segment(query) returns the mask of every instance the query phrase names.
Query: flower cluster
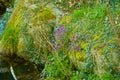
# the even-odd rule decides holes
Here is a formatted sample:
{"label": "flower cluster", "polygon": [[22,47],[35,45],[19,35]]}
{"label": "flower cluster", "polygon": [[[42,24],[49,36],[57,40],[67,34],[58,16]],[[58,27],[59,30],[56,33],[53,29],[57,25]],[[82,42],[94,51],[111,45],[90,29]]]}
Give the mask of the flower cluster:
{"label": "flower cluster", "polygon": [[[80,51],[81,49],[80,45],[79,44],[81,40],[82,42],[82,37],[79,35],[81,34],[75,33],[75,36],[71,35],[69,35],[67,34],[71,32],[66,29],[64,28],[66,27],[62,26],[58,28],[57,29],[54,34],[55,40],[53,40],[53,43],[52,41],[54,48],[55,46],[56,50],[62,49],[64,47],[70,50]],[[66,46],[68,47],[65,47]]]}
{"label": "flower cluster", "polygon": [[55,36],[58,40],[62,40],[63,37],[61,36],[64,36],[66,31],[64,26],[63,26],[59,28],[58,28],[56,32],[55,31]]}
{"label": "flower cluster", "polygon": [[54,38],[56,38],[52,41],[53,45],[55,48],[57,50],[65,45],[63,43],[62,45],[63,37],[64,36],[66,35],[66,31],[64,26],[58,28],[57,29],[54,34]]}
{"label": "flower cluster", "polygon": [[77,51],[80,51],[81,49],[79,45],[79,42],[83,39],[80,38],[80,34],[77,33],[73,38],[72,37],[70,49]]}

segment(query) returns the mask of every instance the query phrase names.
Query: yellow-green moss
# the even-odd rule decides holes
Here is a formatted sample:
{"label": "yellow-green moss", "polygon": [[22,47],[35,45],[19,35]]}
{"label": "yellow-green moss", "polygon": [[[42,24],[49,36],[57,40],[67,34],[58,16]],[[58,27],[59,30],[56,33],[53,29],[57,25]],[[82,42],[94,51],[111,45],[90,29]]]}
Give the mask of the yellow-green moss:
{"label": "yellow-green moss", "polygon": [[16,52],[17,50],[17,46],[18,38],[19,30],[14,29],[12,26],[8,26],[10,27],[6,29],[2,36],[2,41],[1,39],[2,45],[2,49],[4,53],[8,54],[12,54]]}
{"label": "yellow-green moss", "polygon": [[[49,43],[50,41],[49,37],[50,35],[51,30],[51,26],[48,25],[51,24],[55,22],[56,16],[53,12],[53,10],[52,9],[45,6],[43,7],[41,7],[39,2],[30,0],[28,1],[23,0],[19,0],[9,20],[6,25],[7,27],[5,31],[2,36],[1,45],[2,43],[2,49],[3,53],[9,54],[13,54],[13,53],[17,54],[17,55],[27,59],[29,58],[33,58],[34,54],[32,55],[31,56],[31,52],[39,54],[43,54],[43,52],[50,51],[51,49],[51,47]],[[33,7],[34,5],[34,9]]]}
{"label": "yellow-green moss", "polygon": [[61,20],[59,24],[62,25],[66,26],[70,26],[72,22],[72,20],[71,16],[64,16]]}

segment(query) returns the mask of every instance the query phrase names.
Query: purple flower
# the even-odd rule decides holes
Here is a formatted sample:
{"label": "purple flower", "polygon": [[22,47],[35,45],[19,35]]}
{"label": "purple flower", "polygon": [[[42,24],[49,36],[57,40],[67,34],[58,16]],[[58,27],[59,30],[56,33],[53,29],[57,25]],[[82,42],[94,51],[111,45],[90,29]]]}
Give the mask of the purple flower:
{"label": "purple flower", "polygon": [[80,51],[82,49],[78,46],[76,46],[75,45],[74,50]]}
{"label": "purple flower", "polygon": [[57,47],[61,46],[61,44],[56,44]]}
{"label": "purple flower", "polygon": [[76,44],[80,37],[80,34],[76,34],[71,40],[72,42]]}
{"label": "purple flower", "polygon": [[76,34],[76,38],[79,38],[80,36],[80,34]]}
{"label": "purple flower", "polygon": [[66,31],[64,26],[60,27],[56,30],[59,32],[65,32]]}
{"label": "purple flower", "polygon": [[64,31],[65,29],[63,25],[61,28],[60,26],[60,31]]}
{"label": "purple flower", "polygon": [[55,37],[59,40],[63,40],[62,39],[64,35],[66,30],[65,30],[64,26],[60,27],[59,27],[55,33]]}

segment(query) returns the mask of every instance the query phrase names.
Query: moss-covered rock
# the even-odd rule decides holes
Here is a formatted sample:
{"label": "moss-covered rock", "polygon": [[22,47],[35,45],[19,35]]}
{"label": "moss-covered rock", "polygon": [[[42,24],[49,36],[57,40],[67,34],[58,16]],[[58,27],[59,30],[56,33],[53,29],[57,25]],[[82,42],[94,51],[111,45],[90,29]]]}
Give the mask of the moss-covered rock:
{"label": "moss-covered rock", "polygon": [[[112,9],[105,4],[100,4],[100,5],[95,2],[97,4],[90,6],[91,5],[86,5],[78,9],[73,8],[77,10],[71,10],[71,12],[62,16],[62,18],[59,22],[58,18],[60,19],[59,11],[55,13],[55,7],[51,8],[51,4],[54,6],[52,3],[47,4],[47,1],[44,3],[41,2],[45,0],[19,0],[17,5],[14,10],[6,26],[8,27],[6,29],[2,36],[1,42],[2,46],[1,44],[2,51],[4,55],[14,55],[14,54],[38,65],[41,64],[45,64],[45,69],[43,70],[43,74],[42,76],[48,79],[60,78],[63,79],[70,79],[70,75],[71,76],[76,79],[78,79],[78,75],[80,79],[93,79],[94,75],[97,79],[103,79],[107,77],[114,78],[112,77],[116,75],[112,72],[116,72],[119,71],[120,67],[120,55],[119,57],[120,51],[120,42],[119,44],[120,38],[120,22],[119,18],[120,18],[119,14],[120,10],[119,8],[116,8],[116,12],[112,13],[110,9]],[[81,4],[87,4],[90,2],[81,0]]]}
{"label": "moss-covered rock", "polygon": [[[9,21],[7,23],[7,27],[5,31],[2,36],[1,42],[2,46],[2,50],[3,54],[12,55],[16,54],[21,57],[26,58],[24,59],[31,60],[33,58],[34,54],[40,54],[40,55],[45,57],[45,55],[46,55],[51,51],[50,36],[51,31],[54,26],[55,21],[56,17],[53,10],[52,9],[41,5],[40,1],[29,1],[19,0],[11,16]],[[51,25],[53,26],[50,26]]]}

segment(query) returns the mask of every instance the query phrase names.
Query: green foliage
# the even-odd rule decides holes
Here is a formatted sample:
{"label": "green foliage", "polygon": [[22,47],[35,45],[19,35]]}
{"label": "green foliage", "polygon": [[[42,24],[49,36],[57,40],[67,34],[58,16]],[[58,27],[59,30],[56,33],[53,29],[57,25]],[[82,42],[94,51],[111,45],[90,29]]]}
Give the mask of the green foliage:
{"label": "green foliage", "polygon": [[46,64],[45,63],[45,67],[42,73],[43,77],[47,79],[48,80],[50,79],[51,80],[51,78],[55,78],[52,80],[57,79],[69,79],[69,77],[71,74],[71,70],[72,66],[71,68],[70,63],[67,56],[66,55],[62,55],[62,53],[54,53],[54,55],[50,55],[48,58],[48,60]]}
{"label": "green foliage", "polygon": [[[112,69],[119,67],[115,64],[119,62],[117,55],[118,53],[119,55],[119,48],[118,50],[119,42],[117,41],[118,37],[116,36],[120,35],[118,33],[119,31],[113,26],[117,26],[118,22],[117,24],[114,24],[113,20],[115,19],[111,18],[111,10],[104,4],[102,5],[95,5],[91,7],[86,6],[81,8],[80,10],[75,10],[68,15],[63,17],[60,22],[60,25],[63,25],[65,29],[68,32],[64,32],[64,28],[63,31],[59,32],[62,27],[58,28],[59,29],[58,34],[61,34],[58,36],[57,34],[57,38],[55,35],[56,44],[57,43],[64,45],[60,47],[59,46],[57,52],[63,52],[63,55],[62,53],[58,53],[62,55],[62,56],[67,55],[70,62],[69,66],[73,65],[71,66],[73,67],[69,69],[69,68],[67,65],[68,69],[66,69],[67,74],[69,70],[72,73],[69,75],[67,75],[69,78],[71,80],[88,79],[87,80],[97,80],[101,79],[110,80],[118,79],[114,76],[115,74],[111,72],[115,72],[116,71]],[[50,77],[58,79],[59,78],[64,80],[68,79],[68,78],[67,77],[63,78],[60,75],[59,77],[59,72],[62,76],[66,76],[65,74],[62,74],[61,70],[60,72],[61,67],[59,61],[61,59],[59,55],[54,62],[54,58],[52,58],[52,63],[49,63],[49,67],[48,65],[45,69],[48,73],[45,74],[51,76],[45,76],[49,78]],[[78,39],[79,40],[76,45],[80,47],[81,49],[80,51],[76,51],[69,48],[69,44],[75,43],[71,41],[76,40],[75,36],[77,33],[81,35],[82,40]],[[60,62],[64,64],[63,67],[66,67],[65,59],[64,61]],[[115,13],[118,15],[119,10]],[[59,37],[62,37],[61,41],[60,39],[59,41]],[[63,73],[64,73],[64,68],[62,69]],[[56,55],[57,54],[52,55],[55,57]],[[116,31],[116,29],[117,30],[117,34]],[[82,66],[82,67],[80,66],[81,64]],[[54,71],[55,69],[56,71],[56,72]],[[76,70],[73,69],[75,68]],[[116,57],[116,61],[115,59]]]}
{"label": "green foliage", "polygon": [[2,48],[4,53],[9,54],[7,53],[11,54],[11,55],[17,51],[18,35],[19,35],[19,27],[18,30],[13,28],[13,27],[10,26],[6,29],[8,30],[5,30],[2,36],[2,41],[1,39],[2,44]]}
{"label": "green foliage", "polygon": [[114,79],[110,73],[107,72],[102,75],[102,79],[107,80],[114,80]]}
{"label": "green foliage", "polygon": [[[46,80],[114,80],[118,79],[120,75],[120,65],[119,61],[120,61],[119,51],[120,43],[119,44],[120,38],[120,22],[119,18],[120,18],[119,14],[120,10],[119,8],[116,8],[116,13],[115,11],[113,15],[111,10],[108,6],[108,4],[103,4],[97,3],[98,0],[93,1],[87,0],[86,1],[82,0],[81,1],[82,6],[79,8],[74,6],[80,2],[76,2],[75,5],[71,6],[70,5],[66,5],[67,3],[74,2],[74,0],[68,0],[63,3],[65,1],[58,1],[55,5],[58,7],[62,6],[63,11],[70,10],[70,11],[71,12],[66,15],[61,17],[61,19],[58,24],[55,24],[56,19],[57,17],[54,13],[53,9],[49,8],[45,6],[41,6],[39,0],[31,0],[26,3],[24,0],[20,0],[13,13],[7,25],[7,28],[3,34],[2,41],[3,51],[9,51],[5,53],[16,53],[17,55],[22,57],[29,61],[34,63],[37,65],[41,64],[45,66],[41,73],[41,77]],[[95,4],[91,6],[94,2]],[[21,5],[24,4],[24,7]],[[47,2],[44,3],[47,4]],[[85,4],[84,6],[82,5]]]}

